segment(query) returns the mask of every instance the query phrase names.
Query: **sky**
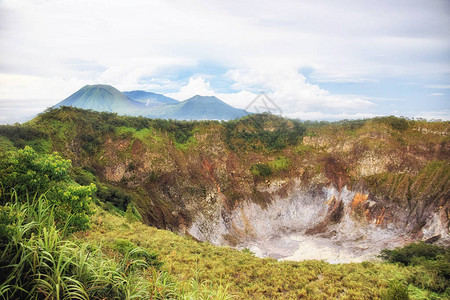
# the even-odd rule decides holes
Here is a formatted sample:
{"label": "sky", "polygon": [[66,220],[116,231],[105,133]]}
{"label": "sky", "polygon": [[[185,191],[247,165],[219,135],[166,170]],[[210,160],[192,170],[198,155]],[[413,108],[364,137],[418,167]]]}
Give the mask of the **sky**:
{"label": "sky", "polygon": [[109,84],[123,91],[142,90],[165,94],[178,100],[184,100],[195,95],[213,95],[238,108],[245,108],[263,92],[279,109],[279,113],[287,117],[314,120],[332,120],[365,118],[382,115],[393,115],[418,118],[450,120],[450,0],[309,1],[303,0],[252,1],[146,0],[0,0],[0,124],[24,121],[71,95],[86,84]]}

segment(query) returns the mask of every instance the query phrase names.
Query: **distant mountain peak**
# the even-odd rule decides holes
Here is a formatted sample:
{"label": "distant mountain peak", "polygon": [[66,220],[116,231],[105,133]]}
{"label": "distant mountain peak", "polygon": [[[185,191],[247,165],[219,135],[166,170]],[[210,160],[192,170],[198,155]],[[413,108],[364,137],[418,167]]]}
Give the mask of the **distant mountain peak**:
{"label": "distant mountain peak", "polygon": [[194,102],[194,101],[198,102],[207,103],[222,103],[227,104],[215,96],[206,96],[196,95],[184,101]]}
{"label": "distant mountain peak", "polygon": [[141,90],[135,90],[133,91],[128,91],[122,92],[126,95],[132,99],[143,103],[150,104],[174,104],[179,103],[179,101],[161,94],[154,93]]}
{"label": "distant mountain peak", "polygon": [[57,104],[53,107],[70,106],[86,109],[91,109],[97,111],[115,112],[123,114],[128,114],[138,109],[142,104],[130,98],[112,86],[103,84],[97,84],[93,85],[86,85],[70,96]]}
{"label": "distant mountain peak", "polygon": [[153,118],[159,118],[185,120],[227,120],[239,118],[249,114],[244,110],[235,108],[214,96],[206,96],[196,95],[188,99],[181,102],[166,96],[160,94],[139,90],[133,91],[121,92],[112,86],[104,84],[97,84],[93,85],[87,85],[54,106],[56,108],[63,106],[70,106],[98,111],[114,112],[122,115],[141,116]]}

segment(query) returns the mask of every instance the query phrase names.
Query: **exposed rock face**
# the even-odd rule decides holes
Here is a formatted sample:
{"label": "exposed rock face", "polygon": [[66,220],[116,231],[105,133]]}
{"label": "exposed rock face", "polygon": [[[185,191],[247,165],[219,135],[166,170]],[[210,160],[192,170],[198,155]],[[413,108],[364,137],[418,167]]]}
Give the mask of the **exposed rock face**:
{"label": "exposed rock face", "polygon": [[[323,188],[319,191],[312,189],[306,189],[300,185],[293,188],[285,198],[275,196],[274,200],[264,208],[252,202],[243,202],[230,213],[220,206],[211,206],[210,209],[199,215],[189,229],[189,233],[201,240],[207,240],[215,244],[228,244],[242,248],[249,248],[258,255],[292,259],[326,259],[333,262],[361,261],[374,258],[383,249],[399,246],[417,239],[425,240],[434,237],[444,243],[449,243],[447,208],[441,207],[439,211],[430,214],[428,222],[424,224],[419,235],[412,234],[406,230],[407,224],[406,212],[387,211],[385,207],[378,209],[379,203],[369,199],[368,195],[348,190],[345,186],[341,193],[333,186]],[[394,216],[403,221],[398,223],[388,221]]]}

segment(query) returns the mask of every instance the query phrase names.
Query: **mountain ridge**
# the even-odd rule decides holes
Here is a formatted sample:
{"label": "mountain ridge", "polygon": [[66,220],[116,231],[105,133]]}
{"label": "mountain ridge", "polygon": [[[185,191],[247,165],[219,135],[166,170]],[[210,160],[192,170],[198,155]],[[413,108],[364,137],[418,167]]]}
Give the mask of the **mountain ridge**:
{"label": "mountain ridge", "polygon": [[[240,118],[249,114],[244,110],[235,108],[227,104],[214,96],[204,96],[196,95],[179,103],[169,108],[164,117],[179,120],[201,120],[205,119],[222,120],[227,120]],[[211,116],[209,118],[204,116]]]}
{"label": "mountain ridge", "polygon": [[[151,103],[162,104],[160,103],[170,104],[174,104],[179,103],[179,101],[161,94],[139,90],[135,90],[131,91],[125,91],[122,93],[134,100],[148,104]],[[150,100],[150,102],[147,101]]]}
{"label": "mountain ridge", "polygon": [[183,101],[178,101],[164,95],[140,90],[121,92],[115,88],[109,85],[86,85],[79,90],[62,101],[52,107],[57,108],[63,106],[71,106],[84,109],[91,109],[96,111],[111,112],[117,113],[121,115],[138,116],[142,116],[152,118],[157,118],[183,120],[228,120],[237,119],[248,114],[245,110],[232,107],[216,97],[197,95]]}

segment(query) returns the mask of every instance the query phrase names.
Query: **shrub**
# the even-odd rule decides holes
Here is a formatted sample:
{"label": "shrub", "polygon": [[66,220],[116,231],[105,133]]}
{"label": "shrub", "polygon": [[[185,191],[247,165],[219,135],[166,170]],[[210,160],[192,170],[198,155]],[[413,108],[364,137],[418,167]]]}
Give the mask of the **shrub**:
{"label": "shrub", "polygon": [[71,165],[70,161],[62,159],[58,154],[39,154],[31,148],[27,146],[22,150],[7,152],[0,157],[0,181],[1,185],[0,196],[0,203],[4,204],[11,200],[12,194],[22,201],[34,201],[44,194],[54,206],[58,208],[55,214],[55,221],[61,226],[67,226],[75,230],[86,230],[89,226],[89,215],[93,213],[90,204],[92,200],[91,195],[96,189],[95,185],[81,186],[74,182],[69,175],[68,171]]}
{"label": "shrub", "polygon": [[239,120],[230,121],[223,123],[225,130],[225,140],[231,150],[262,150],[275,151],[283,149],[288,146],[297,144],[306,132],[306,127],[300,121],[287,119],[269,114],[266,113],[262,114],[257,114],[246,117]]}
{"label": "shrub", "polygon": [[81,142],[81,146],[83,150],[85,150],[88,154],[92,156],[93,155],[97,152],[99,147],[101,144],[101,143],[97,136],[93,134],[82,134],[80,138]]}
{"label": "shrub", "polygon": [[287,158],[283,156],[280,156],[276,158],[276,160],[269,162],[270,167],[277,171],[282,171],[288,169],[288,168],[290,164],[290,160]]}
{"label": "shrub", "polygon": [[[0,157],[0,180],[2,184],[3,196],[7,196],[12,188],[15,190],[19,198],[24,199],[28,196],[32,196],[45,193],[54,187],[59,183],[69,181],[69,177],[68,170],[71,164],[69,160],[64,160],[58,154],[44,155],[37,154],[31,147],[26,147],[22,150],[12,151],[6,153]],[[3,202],[10,199],[3,197]]]}
{"label": "shrub", "polygon": [[251,166],[250,170],[253,175],[263,177],[267,177],[271,175],[272,174],[272,170],[269,165],[257,163]]}
{"label": "shrub", "polygon": [[406,119],[393,116],[389,116],[385,117],[382,117],[374,118],[375,123],[376,122],[383,123],[392,127],[393,129],[401,131],[404,131],[409,128],[409,123]]}
{"label": "shrub", "polygon": [[450,252],[449,250],[441,246],[428,244],[422,242],[410,244],[402,248],[397,248],[393,250],[384,249],[381,253],[381,258],[392,263],[398,262],[404,265],[411,265],[414,261],[416,265],[422,260],[436,260],[439,255],[443,255]]}
{"label": "shrub", "polygon": [[29,142],[36,139],[43,139],[47,138],[47,134],[39,130],[32,127],[20,125],[0,125],[0,135],[1,135],[7,138],[12,142],[14,146],[18,148],[22,148]]}
{"label": "shrub", "polygon": [[390,262],[406,265],[416,266],[418,270],[412,280],[412,283],[417,286],[424,287],[436,292],[450,292],[450,278],[450,250],[441,246],[428,244],[421,242],[408,245],[402,248],[397,248],[393,250],[383,250],[381,254],[382,258]]}
{"label": "shrub", "polygon": [[390,283],[388,288],[383,298],[383,299],[388,300],[407,300],[409,299],[408,290],[407,286],[402,283],[398,281],[394,281]]}
{"label": "shrub", "polygon": [[156,253],[147,251],[142,248],[138,247],[133,243],[126,239],[117,238],[114,242],[114,250],[118,251],[122,255],[124,259],[129,260],[135,260],[133,261],[141,260],[145,262],[145,265],[154,267],[158,269],[164,264],[159,260],[159,255]]}
{"label": "shrub", "polygon": [[131,203],[132,197],[118,188],[111,186],[107,187],[107,186],[100,185],[97,191],[96,195],[102,202],[107,203],[109,202],[120,210],[124,212],[125,212],[129,204]]}
{"label": "shrub", "polygon": [[137,210],[135,206],[131,203],[129,205],[128,203],[127,211],[126,209],[125,216],[126,220],[130,223],[137,221],[142,221],[142,217]]}

